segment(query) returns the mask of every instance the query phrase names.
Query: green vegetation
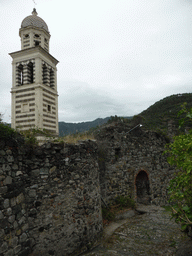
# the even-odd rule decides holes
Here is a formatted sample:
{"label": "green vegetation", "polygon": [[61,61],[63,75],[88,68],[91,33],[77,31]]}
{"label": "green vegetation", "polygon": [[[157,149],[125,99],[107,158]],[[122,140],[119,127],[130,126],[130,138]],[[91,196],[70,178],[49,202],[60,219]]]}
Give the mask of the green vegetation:
{"label": "green vegetation", "polygon": [[[169,188],[170,196],[170,202],[174,203],[173,212],[172,214],[176,221],[181,223],[182,230],[188,233],[192,228],[192,129],[187,133],[182,133],[179,135],[174,137],[174,142],[168,145],[167,144],[167,149],[165,153],[169,153],[168,163],[177,167],[179,171],[176,173],[175,178],[171,180]],[[192,108],[188,111],[186,108],[186,104],[184,104],[183,109],[179,112],[179,116],[185,114],[185,117],[182,118],[180,124],[184,125],[188,119],[192,120]]]}
{"label": "green vegetation", "polygon": [[72,123],[59,122],[59,136],[64,136],[76,133],[82,133],[86,131],[89,131],[90,129],[94,129],[107,122],[109,118],[109,117],[105,118],[99,118],[93,121],[88,122]]}
{"label": "green vegetation", "polygon": [[2,116],[0,113],[0,137],[1,139],[6,138],[10,139],[11,138],[15,137],[17,134],[17,132],[9,126],[9,125],[2,122]]}
{"label": "green vegetation", "polygon": [[[170,96],[163,99],[157,102],[144,111],[139,114],[139,123],[143,124],[143,128],[155,130],[159,129],[160,130],[166,133],[167,131],[169,121],[170,122],[177,127],[178,127],[180,117],[177,116],[177,114],[180,110],[183,103],[186,102],[188,107],[191,108],[192,106],[192,93],[186,93],[184,94],[179,94]],[[134,117],[135,118],[138,116]]]}
{"label": "green vegetation", "polygon": [[52,136],[51,133],[45,129],[41,130],[43,129],[35,128],[34,128],[24,131],[19,132],[24,136],[25,141],[28,145],[35,146],[33,145],[38,145],[37,135],[38,136],[43,136],[47,138],[50,138],[51,140]]}
{"label": "green vegetation", "polygon": [[58,139],[54,139],[56,140],[54,141],[63,142],[74,144],[78,142],[79,141],[90,140],[94,140],[94,137],[92,133],[88,132],[81,132],[83,133],[78,133],[66,135],[67,136],[59,137]]}
{"label": "green vegetation", "polygon": [[132,199],[128,196],[119,196],[115,198],[115,201],[118,206],[119,204],[119,208],[121,209],[126,208],[135,208],[135,203],[133,199]]}
{"label": "green vegetation", "polygon": [[104,222],[105,223],[107,221],[111,221],[115,219],[115,215],[121,211],[123,210],[130,209],[130,208],[133,209],[135,208],[135,203],[133,199],[132,199],[128,196],[118,196],[115,198],[115,202],[114,204],[109,206],[110,207],[103,207],[102,210],[102,214]]}

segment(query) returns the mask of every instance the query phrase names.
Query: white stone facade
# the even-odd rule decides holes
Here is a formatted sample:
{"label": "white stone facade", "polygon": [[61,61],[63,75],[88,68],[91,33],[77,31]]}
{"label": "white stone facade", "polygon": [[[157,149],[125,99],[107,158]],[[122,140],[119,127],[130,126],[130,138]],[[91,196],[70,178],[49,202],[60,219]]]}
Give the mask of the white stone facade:
{"label": "white stone facade", "polygon": [[21,50],[10,54],[13,60],[12,63],[12,87],[11,91],[12,95],[12,118],[11,123],[13,128],[23,131],[33,128],[45,129],[53,135],[58,135],[58,104],[57,81],[57,70],[56,66],[58,62],[53,56],[49,54],[49,42],[50,36],[47,25],[42,19],[38,17],[35,8],[31,15],[25,18],[22,23],[19,33],[21,40]]}

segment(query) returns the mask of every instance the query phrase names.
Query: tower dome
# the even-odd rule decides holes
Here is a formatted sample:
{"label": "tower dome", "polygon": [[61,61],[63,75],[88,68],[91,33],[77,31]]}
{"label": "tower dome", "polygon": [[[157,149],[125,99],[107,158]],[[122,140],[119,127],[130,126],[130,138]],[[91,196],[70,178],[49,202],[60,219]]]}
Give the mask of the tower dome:
{"label": "tower dome", "polygon": [[35,11],[37,10],[34,8],[32,14],[33,15],[30,15],[25,18],[24,19],[21,24],[21,28],[26,28],[30,26],[36,27],[37,28],[47,30],[45,31],[49,33],[48,27],[44,20],[37,16],[39,14]]}
{"label": "tower dome", "polygon": [[23,19],[21,26],[19,30],[19,34],[21,38],[21,50],[26,49],[40,45],[38,46],[40,46],[48,52],[49,52],[49,45],[50,35],[48,27],[44,20],[37,16],[38,15],[35,8],[34,8],[32,12],[32,15],[30,15]]}

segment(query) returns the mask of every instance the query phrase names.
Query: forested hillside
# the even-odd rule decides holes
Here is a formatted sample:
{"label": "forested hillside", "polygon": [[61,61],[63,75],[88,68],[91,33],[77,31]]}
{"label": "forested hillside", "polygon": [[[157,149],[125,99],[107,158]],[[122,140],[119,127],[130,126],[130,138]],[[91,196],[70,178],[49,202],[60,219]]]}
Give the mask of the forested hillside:
{"label": "forested hillside", "polygon": [[[192,108],[192,93],[185,93],[183,94],[178,94],[169,96],[161,100],[150,106],[150,107],[139,114],[134,116],[133,118],[129,117],[124,117],[131,126],[137,125],[139,123],[143,124],[143,128],[155,130],[161,130],[167,133],[169,123],[176,128],[174,129],[178,129],[179,123],[179,119],[182,117],[178,117],[178,113],[181,109],[182,104],[186,102],[187,104],[187,108]],[[64,136],[64,135],[87,131],[92,128],[95,128],[106,123],[110,120],[114,121],[119,118],[115,117],[107,117],[103,119],[99,118],[93,121],[87,122],[75,123],[71,123],[59,122],[59,130],[60,136]]]}
{"label": "forested hillside", "polygon": [[187,105],[187,108],[192,108],[192,93],[186,93],[184,94],[180,94],[172,95],[161,100],[157,102],[142,112],[136,117],[140,119],[142,124],[148,129],[156,130],[159,129],[166,131],[167,131],[168,125],[171,122],[177,129],[179,125],[179,120],[182,117],[178,117],[178,113],[181,109],[181,107],[186,101]]}
{"label": "forested hillside", "polygon": [[79,132],[82,132],[90,130],[92,128],[96,127],[105,123],[109,120],[110,117],[107,117],[103,119],[101,118],[99,118],[93,121],[87,122],[75,123],[71,123],[59,122],[59,132],[60,136],[62,136]]}

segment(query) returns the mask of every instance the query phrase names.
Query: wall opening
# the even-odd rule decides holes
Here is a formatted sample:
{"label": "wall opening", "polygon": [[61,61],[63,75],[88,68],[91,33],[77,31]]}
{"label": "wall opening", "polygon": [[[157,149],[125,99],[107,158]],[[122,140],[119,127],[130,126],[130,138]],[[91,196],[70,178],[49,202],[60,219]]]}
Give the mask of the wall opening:
{"label": "wall opening", "polygon": [[34,82],[33,71],[34,67],[33,69],[33,64],[31,61],[27,66],[27,72],[28,70],[27,74],[28,72],[27,77],[27,83],[29,84]]}
{"label": "wall opening", "polygon": [[48,78],[48,72],[47,67],[44,63],[42,67],[43,71],[42,73],[43,75],[43,84],[47,85],[49,81]]}
{"label": "wall opening", "polygon": [[50,69],[50,87],[53,88],[54,86],[54,73],[53,69]]}
{"label": "wall opening", "polygon": [[150,202],[150,188],[148,175],[145,171],[141,171],[137,174],[135,182],[136,187],[137,201],[139,203],[145,204],[149,204]]}
{"label": "wall opening", "polygon": [[23,85],[23,66],[21,63],[17,68],[17,78],[16,76],[17,84],[18,86]]}

